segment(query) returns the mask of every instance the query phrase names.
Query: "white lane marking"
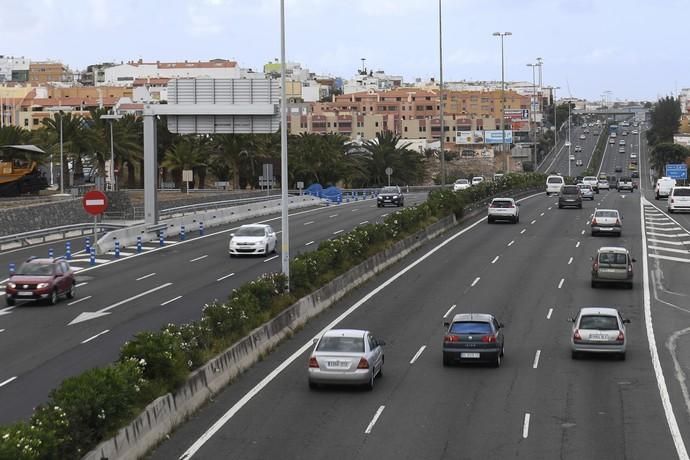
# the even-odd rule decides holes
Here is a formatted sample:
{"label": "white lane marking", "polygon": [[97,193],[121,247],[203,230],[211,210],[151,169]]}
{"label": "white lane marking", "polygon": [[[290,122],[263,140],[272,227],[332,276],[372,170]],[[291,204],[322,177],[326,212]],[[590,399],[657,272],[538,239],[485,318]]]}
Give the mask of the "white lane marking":
{"label": "white lane marking", "polygon": [[477,277],[471,284],[471,287],[473,287],[479,282],[480,278],[481,277]]}
{"label": "white lane marking", "polygon": [[137,280],[135,281],[139,281],[156,275],[155,271],[154,273],[151,273],[135,279]]}
{"label": "white lane marking", "polygon": [[496,256],[492,261],[491,264],[495,264],[498,260],[500,256]]}
{"label": "white lane marking", "polygon": [[532,225],[536,223],[536,220],[533,220],[531,223]]}
{"label": "white lane marking", "polygon": [[684,249],[677,249],[664,247],[660,246],[655,246],[651,245],[647,248],[658,250],[670,252],[681,254],[690,254],[690,250]]}
{"label": "white lane marking", "polygon": [[7,330],[3,329],[0,329],[0,333],[4,332]]}
{"label": "white lane marking", "polygon": [[531,416],[530,413],[526,413],[524,419],[523,426],[523,430],[522,434],[525,439],[528,437],[529,429],[529,425]]}
{"label": "white lane marking", "polygon": [[655,254],[649,254],[648,257],[656,259],[668,260],[673,261],[679,262],[690,263],[690,260],[682,258],[667,256]]}
{"label": "white lane marking", "polygon": [[580,244],[579,240],[578,242],[577,242],[575,247],[578,248],[579,248]]}
{"label": "white lane marking", "polygon": [[88,282],[83,282],[76,284],[75,287],[81,287],[88,284]]}
{"label": "white lane marking", "polygon": [[426,345],[424,345],[420,347],[420,348],[415,354],[410,361],[410,364],[414,364],[415,361],[419,358],[426,348]]}
{"label": "white lane marking", "polygon": [[657,243],[669,244],[670,245],[679,246],[686,245],[690,245],[690,241],[670,241],[658,239],[650,238],[647,239],[648,242]]}
{"label": "white lane marking", "polygon": [[204,259],[208,257],[208,255],[205,255],[189,260],[189,262],[194,262]]}
{"label": "white lane marking", "polygon": [[17,376],[14,376],[2,382],[0,382],[0,387],[4,386],[8,384],[17,379]]}
{"label": "white lane marking", "polygon": [[563,279],[565,278],[562,278],[559,283],[558,285],[558,289],[561,289],[563,285],[565,280]]}
{"label": "white lane marking", "polygon": [[647,218],[647,222],[650,224],[648,226],[654,227],[661,226],[673,226],[677,224],[674,222],[670,222],[665,219],[658,219],[658,221],[652,221],[651,219]]}
{"label": "white lane marking", "polygon": [[[182,460],[186,460],[190,458],[251,400],[288,367],[306,352],[314,346],[313,339],[309,340],[282,362],[242,397],[217,420],[178,458]],[[376,295],[403,276],[408,272],[459,237],[477,226],[485,224],[487,218],[483,217],[449,237],[385,281],[379,285],[342,313],[315,335],[318,337],[337,325]],[[516,201],[523,201],[541,195],[541,193],[537,193]]]}
{"label": "white lane marking", "polygon": [[79,303],[83,301],[85,301],[93,297],[91,296],[85,296],[87,297],[83,297],[76,300],[67,304],[69,306]]}
{"label": "white lane marking", "polygon": [[307,246],[314,244],[314,241],[309,241],[311,242],[308,242],[304,245]]}
{"label": "white lane marking", "polygon": [[545,213],[543,211],[540,215],[540,216],[544,216]]}
{"label": "white lane marking", "polygon": [[587,232],[586,231],[584,228],[581,232],[582,236],[583,235]]}
{"label": "white lane marking", "polygon": [[364,225],[369,223],[369,221],[362,221],[364,222],[360,222],[359,225]]}
{"label": "white lane marking", "polygon": [[[649,279],[648,254],[646,243],[646,231],[644,221],[641,219],[641,228],[642,240],[646,244],[642,244],[643,282],[643,297],[645,324],[649,348],[653,367],[662,404],[669,428],[678,456],[679,460],[689,460],[688,454],[673,410],[660,361],[656,344],[655,334],[652,323],[650,290]],[[641,215],[645,215],[645,207],[646,198],[640,199],[640,207]]]}
{"label": "white lane marking", "polygon": [[534,369],[538,368],[538,366],[541,350],[537,350],[535,356],[533,363],[533,367]]}
{"label": "white lane marking", "polygon": [[546,318],[546,319],[550,319],[552,315],[553,311],[553,308],[549,308]]}
{"label": "white lane marking", "polygon": [[342,230],[340,230],[333,232],[333,235],[336,235],[343,232],[345,230],[340,229]]}
{"label": "white lane marking", "polygon": [[353,212],[358,211],[359,208],[355,208],[351,210]]}
{"label": "white lane marking", "polygon": [[164,306],[177,300],[178,300],[183,297],[181,295],[176,297],[175,297],[171,299],[160,304],[160,306]]}
{"label": "white lane marking", "polygon": [[573,260],[573,257],[570,257],[568,263],[568,265],[572,264]]}
{"label": "white lane marking", "polygon": [[672,238],[676,238],[687,237],[688,235],[684,233],[672,234],[666,234],[657,232],[648,231],[650,232],[647,232],[648,235],[666,237]]}
{"label": "white lane marking", "polygon": [[105,330],[81,342],[81,344],[85,344],[97,338],[98,337],[107,333],[111,331],[108,329]]}
{"label": "white lane marking", "polygon": [[507,246],[509,247],[511,246],[516,242],[513,240],[509,242]]}
{"label": "white lane marking", "polygon": [[522,229],[520,233],[520,234],[524,234],[526,231],[526,229]]}
{"label": "white lane marking", "polygon": [[264,262],[268,262],[275,259],[279,257],[278,255],[275,255],[269,258],[264,260]]}
{"label": "white lane marking", "polygon": [[385,217],[389,215],[389,213],[384,213],[386,214],[382,214],[381,217]]}
{"label": "white lane marking", "polygon": [[552,208],[553,207],[548,207],[548,210],[551,210]]}
{"label": "white lane marking", "polygon": [[385,406],[381,405],[376,412],[373,417],[373,418],[367,427],[364,432],[366,434],[370,434],[372,431],[374,426],[381,414],[385,408]]}
{"label": "white lane marking", "polygon": [[681,385],[681,389],[687,409],[690,411],[690,393],[686,384],[687,379],[682,366],[679,362],[676,351],[677,349],[676,340],[682,335],[690,333],[690,328],[686,328],[675,332],[668,338],[666,345],[673,359],[677,382]]}
{"label": "white lane marking", "polygon": [[332,214],[334,215],[330,215],[329,218],[333,218],[338,216],[338,214]]}
{"label": "white lane marking", "polygon": [[313,221],[311,221],[304,223],[305,227],[306,225],[310,225],[316,222]]}
{"label": "white lane marking", "polygon": [[453,304],[444,315],[443,318],[449,317],[447,316],[456,308],[456,304]]}
{"label": "white lane marking", "polygon": [[679,231],[683,230],[682,228],[677,226],[675,227],[667,228],[663,228],[659,227],[656,225],[655,224],[653,230],[656,231],[669,231],[667,232],[675,231]]}
{"label": "white lane marking", "polygon": [[17,306],[13,306],[11,307],[7,307],[0,309],[0,316],[6,315],[11,313],[16,307]]}
{"label": "white lane marking", "polygon": [[235,275],[234,271],[233,273],[228,274],[221,277],[217,279],[217,281],[221,281],[227,278],[231,277]]}

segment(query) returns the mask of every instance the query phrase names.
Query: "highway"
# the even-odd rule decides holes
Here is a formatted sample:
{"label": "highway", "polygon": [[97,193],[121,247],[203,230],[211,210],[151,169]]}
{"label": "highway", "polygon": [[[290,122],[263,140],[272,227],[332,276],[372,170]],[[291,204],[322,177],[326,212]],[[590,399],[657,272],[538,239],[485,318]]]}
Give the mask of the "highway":
{"label": "highway", "polygon": [[[556,199],[540,193],[522,200],[520,224],[487,225],[481,218],[433,242],[354,292],[314,320],[238,379],[155,450],[151,458],[247,459],[398,458],[412,459],[481,458],[569,458],[686,459],[690,439],[690,403],[683,377],[690,371],[690,288],[687,282],[690,242],[686,224],[667,225],[665,212],[648,203],[650,192],[643,184],[642,193],[603,192],[581,209],[558,209]],[[311,340],[327,327],[367,328],[386,341],[384,373],[372,391],[337,387],[310,391],[307,384],[307,365]],[[443,367],[441,357],[443,319],[462,312],[492,312],[505,324],[506,352],[501,368],[474,366]],[[584,305],[616,306],[629,319],[627,361],[598,356],[572,361],[569,348],[570,328],[569,317]],[[603,245],[624,245],[636,257],[634,290],[614,288],[590,288],[590,256]],[[624,227],[622,237],[591,237],[587,225],[595,207],[612,207],[622,211]],[[607,153],[601,170],[612,170],[619,158]],[[643,143],[641,165],[646,168],[646,147]],[[675,254],[676,260],[657,257],[664,254]],[[686,253],[670,253],[675,248]]]}
{"label": "highway", "polygon": [[[90,368],[110,363],[117,358],[120,347],[137,332],[158,329],[166,324],[186,322],[199,318],[203,305],[216,299],[224,300],[234,288],[267,272],[280,271],[280,256],[229,258],[227,248],[230,232],[244,222],[238,222],[230,226],[209,228],[204,236],[190,235],[184,242],[168,240],[163,248],[157,242],[147,243],[141,255],[132,248],[125,248],[119,260],[111,253],[99,257],[95,268],[90,266],[85,254],[77,254],[71,264],[77,271],[77,297],[71,300],[62,299],[56,306],[34,303],[0,308],[0,396],[0,424],[28,417],[33,407],[47,399],[48,393],[64,379]],[[397,208],[377,208],[373,199],[340,205],[293,211],[290,218],[291,257],[318,247],[319,242],[346,232],[361,224],[380,221]],[[31,255],[47,256],[47,245],[1,253],[0,262],[6,267],[11,260],[18,265]],[[268,216],[250,221],[269,223],[280,233],[280,216]],[[407,194],[406,207],[425,200],[425,194]],[[74,239],[74,247],[83,244]],[[4,303],[4,289],[1,298]]]}

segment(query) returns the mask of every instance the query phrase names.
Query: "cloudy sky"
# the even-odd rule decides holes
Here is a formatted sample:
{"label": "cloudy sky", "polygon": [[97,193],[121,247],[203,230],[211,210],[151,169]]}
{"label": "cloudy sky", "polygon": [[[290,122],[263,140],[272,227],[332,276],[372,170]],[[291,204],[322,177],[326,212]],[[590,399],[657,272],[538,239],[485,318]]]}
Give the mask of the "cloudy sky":
{"label": "cloudy sky", "polygon": [[[506,80],[532,81],[532,71],[526,64],[542,57],[544,85],[560,86],[559,95],[600,99],[603,91],[610,91],[613,99],[653,100],[690,86],[690,58],[687,38],[690,0],[482,0],[443,0],[444,77],[446,81],[500,79],[500,40],[491,33],[509,30],[513,35],[505,39]],[[0,54],[60,60],[77,70],[102,61],[174,61],[225,58],[237,60],[240,66],[259,70],[268,61],[280,56],[279,0],[0,0]],[[405,81],[438,76],[438,0],[286,0],[287,59],[301,63],[313,72],[350,78],[366,57],[366,67],[405,77]]]}

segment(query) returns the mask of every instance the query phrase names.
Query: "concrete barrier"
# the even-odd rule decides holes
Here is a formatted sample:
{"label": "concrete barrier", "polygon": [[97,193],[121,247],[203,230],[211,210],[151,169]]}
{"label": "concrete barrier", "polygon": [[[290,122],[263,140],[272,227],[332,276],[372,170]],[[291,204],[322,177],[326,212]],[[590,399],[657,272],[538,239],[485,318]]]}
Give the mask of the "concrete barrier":
{"label": "concrete barrier", "polygon": [[[137,237],[141,237],[143,242],[157,240],[161,229],[167,237],[178,235],[183,225],[188,234],[199,229],[201,222],[206,230],[211,227],[260,216],[278,213],[281,211],[281,199],[245,204],[227,208],[209,210],[163,220],[155,228],[143,223],[109,232],[99,239],[96,245],[98,255],[114,250],[115,241],[119,241],[122,248],[136,245]],[[295,209],[322,204],[322,199],[304,195],[305,196],[289,196],[288,201],[288,209]]]}

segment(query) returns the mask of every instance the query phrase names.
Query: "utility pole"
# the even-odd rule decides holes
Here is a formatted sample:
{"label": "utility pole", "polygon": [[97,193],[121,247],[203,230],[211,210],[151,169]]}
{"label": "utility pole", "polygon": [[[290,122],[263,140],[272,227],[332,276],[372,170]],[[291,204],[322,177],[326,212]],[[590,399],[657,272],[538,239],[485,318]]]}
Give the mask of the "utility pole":
{"label": "utility pole", "polygon": [[[506,154],[505,125],[505,111],[506,107],[505,90],[505,83],[504,60],[504,37],[512,35],[512,32],[494,32],[492,36],[500,36],[501,42],[501,89],[502,111],[501,115],[502,143],[502,150],[506,156],[506,165],[510,164],[509,163],[508,154]],[[506,167],[507,172],[508,167]]]}
{"label": "utility pole", "polygon": [[441,169],[441,185],[445,187],[446,179],[445,163],[444,142],[445,135],[444,116],[444,102],[443,81],[442,36],[442,0],[439,0],[438,6],[439,18],[439,75],[439,96],[440,102],[439,106],[440,118],[440,147]]}
{"label": "utility pole", "polygon": [[535,73],[535,69],[539,64],[529,63],[526,65],[532,68],[533,80],[533,94],[531,102],[530,113],[530,130],[532,139],[533,147],[533,164],[536,165],[537,163],[537,148],[535,136],[535,127],[536,119],[534,115],[534,103],[536,99],[536,88]]}

